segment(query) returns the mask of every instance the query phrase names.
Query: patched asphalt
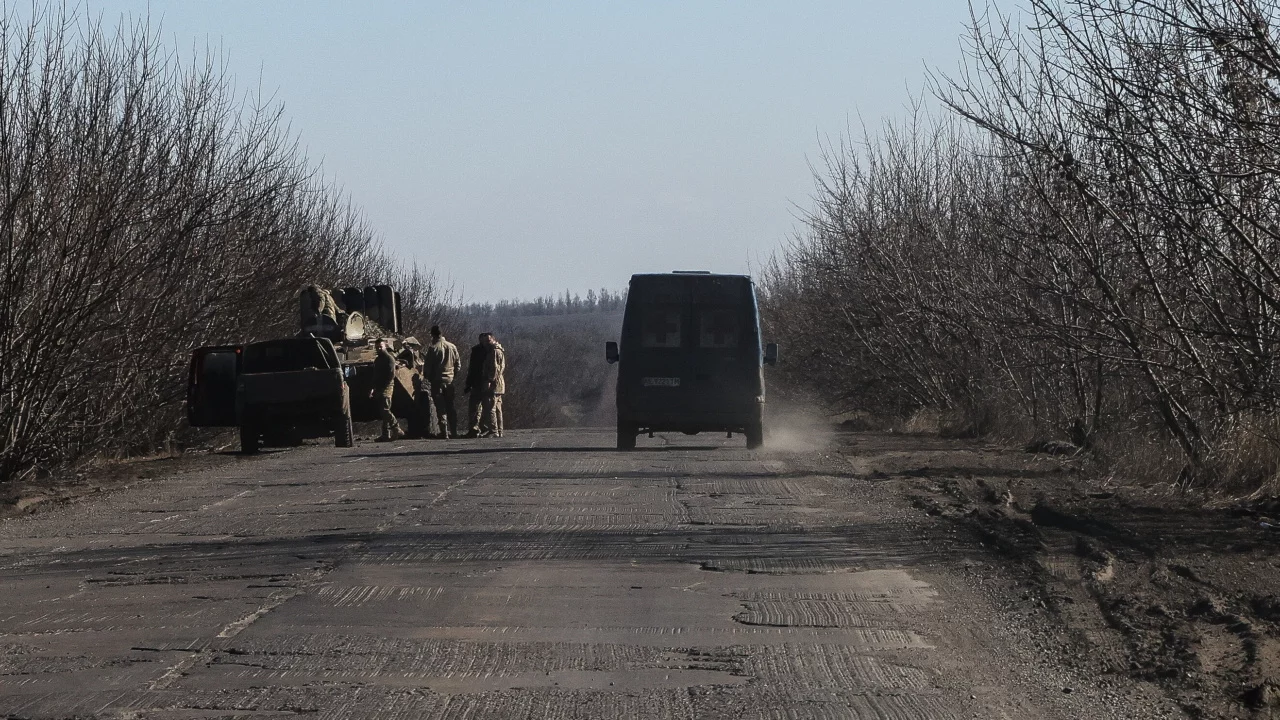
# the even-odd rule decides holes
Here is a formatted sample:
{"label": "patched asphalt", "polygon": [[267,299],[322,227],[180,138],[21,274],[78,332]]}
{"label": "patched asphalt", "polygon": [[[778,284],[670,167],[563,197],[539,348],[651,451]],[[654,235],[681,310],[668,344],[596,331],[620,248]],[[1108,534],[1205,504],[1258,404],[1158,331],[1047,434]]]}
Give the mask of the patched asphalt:
{"label": "patched asphalt", "polygon": [[0,716],[15,718],[236,718],[304,716],[322,718],[869,718],[883,719],[1127,717],[1125,710],[1081,695],[1063,701],[1060,682],[1028,671],[1018,650],[990,626],[999,613],[963,582],[949,580],[959,559],[928,539],[928,528],[818,451],[747,451],[741,438],[668,436],[642,439],[636,452],[614,451],[612,432],[590,431],[514,431],[501,440],[407,441],[345,449],[314,446],[230,460],[214,468],[145,483],[0,523]]}

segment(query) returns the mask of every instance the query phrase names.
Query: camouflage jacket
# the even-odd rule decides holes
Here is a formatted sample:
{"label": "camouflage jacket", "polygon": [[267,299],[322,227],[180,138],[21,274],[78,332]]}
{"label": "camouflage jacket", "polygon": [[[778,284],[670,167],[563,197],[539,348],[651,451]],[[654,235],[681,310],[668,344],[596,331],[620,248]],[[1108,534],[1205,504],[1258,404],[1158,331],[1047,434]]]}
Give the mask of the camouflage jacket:
{"label": "camouflage jacket", "polygon": [[496,394],[505,394],[505,381],[504,377],[505,367],[505,351],[501,345],[495,343],[491,349],[489,355],[485,358],[484,377],[487,382],[493,384],[492,391]]}
{"label": "camouflage jacket", "polygon": [[456,346],[443,337],[441,337],[423,350],[424,373],[429,382],[435,385],[448,385],[452,383],[456,374],[461,370],[460,356]]}
{"label": "camouflage jacket", "polygon": [[374,362],[374,379],[373,390],[385,397],[390,397],[394,391],[396,363],[395,357],[388,350],[379,350]]}

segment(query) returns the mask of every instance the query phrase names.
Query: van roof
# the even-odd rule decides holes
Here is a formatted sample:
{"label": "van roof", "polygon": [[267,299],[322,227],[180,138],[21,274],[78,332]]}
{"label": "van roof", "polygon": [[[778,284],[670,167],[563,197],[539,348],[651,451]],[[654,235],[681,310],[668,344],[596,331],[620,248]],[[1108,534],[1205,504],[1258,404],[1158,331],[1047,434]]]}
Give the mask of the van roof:
{"label": "van roof", "polygon": [[708,278],[733,278],[751,280],[749,275],[734,274],[712,273],[708,271],[675,271],[670,273],[645,273],[633,274],[631,278],[633,281],[639,278],[685,277]]}
{"label": "van roof", "polygon": [[632,275],[628,290],[628,307],[634,302],[648,303],[657,302],[674,302],[676,295],[700,302],[728,302],[732,303],[747,302],[749,297],[754,298],[755,285],[749,275],[714,274],[649,273]]}

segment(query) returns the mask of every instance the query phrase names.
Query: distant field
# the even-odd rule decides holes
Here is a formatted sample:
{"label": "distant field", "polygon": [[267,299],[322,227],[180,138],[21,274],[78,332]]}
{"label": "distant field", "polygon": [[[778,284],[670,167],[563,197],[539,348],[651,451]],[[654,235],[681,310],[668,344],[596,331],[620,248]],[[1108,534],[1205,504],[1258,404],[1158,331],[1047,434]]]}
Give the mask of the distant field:
{"label": "distant field", "polygon": [[535,330],[575,328],[585,334],[607,333],[616,339],[621,329],[623,313],[619,311],[608,313],[589,313],[525,316],[482,316],[469,318],[476,328],[483,327],[497,334]]}
{"label": "distant field", "polygon": [[611,426],[615,423],[614,406],[616,368],[605,362],[605,343],[620,337],[623,313],[616,311],[534,315],[507,315],[499,312],[466,316],[472,337],[479,332],[493,332],[506,350],[507,393],[504,401],[508,428],[525,428],[580,426]]}

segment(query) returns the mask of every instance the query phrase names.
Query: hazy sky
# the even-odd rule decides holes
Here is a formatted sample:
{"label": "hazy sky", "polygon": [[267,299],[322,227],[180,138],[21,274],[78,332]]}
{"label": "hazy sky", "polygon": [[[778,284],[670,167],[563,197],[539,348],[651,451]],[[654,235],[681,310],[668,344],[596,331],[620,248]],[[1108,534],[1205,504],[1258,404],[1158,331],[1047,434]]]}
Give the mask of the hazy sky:
{"label": "hazy sky", "polygon": [[693,269],[746,273],[796,229],[796,205],[808,206],[820,140],[899,114],[924,85],[925,66],[955,67],[968,4],[960,0],[703,1],[349,2],[235,0],[90,0],[89,10],[111,21],[123,14],[161,19],[167,44],[220,46],[241,89],[261,86],[280,101],[310,155],[352,195],[393,252],[436,269],[474,301],[622,287],[633,272]]}

